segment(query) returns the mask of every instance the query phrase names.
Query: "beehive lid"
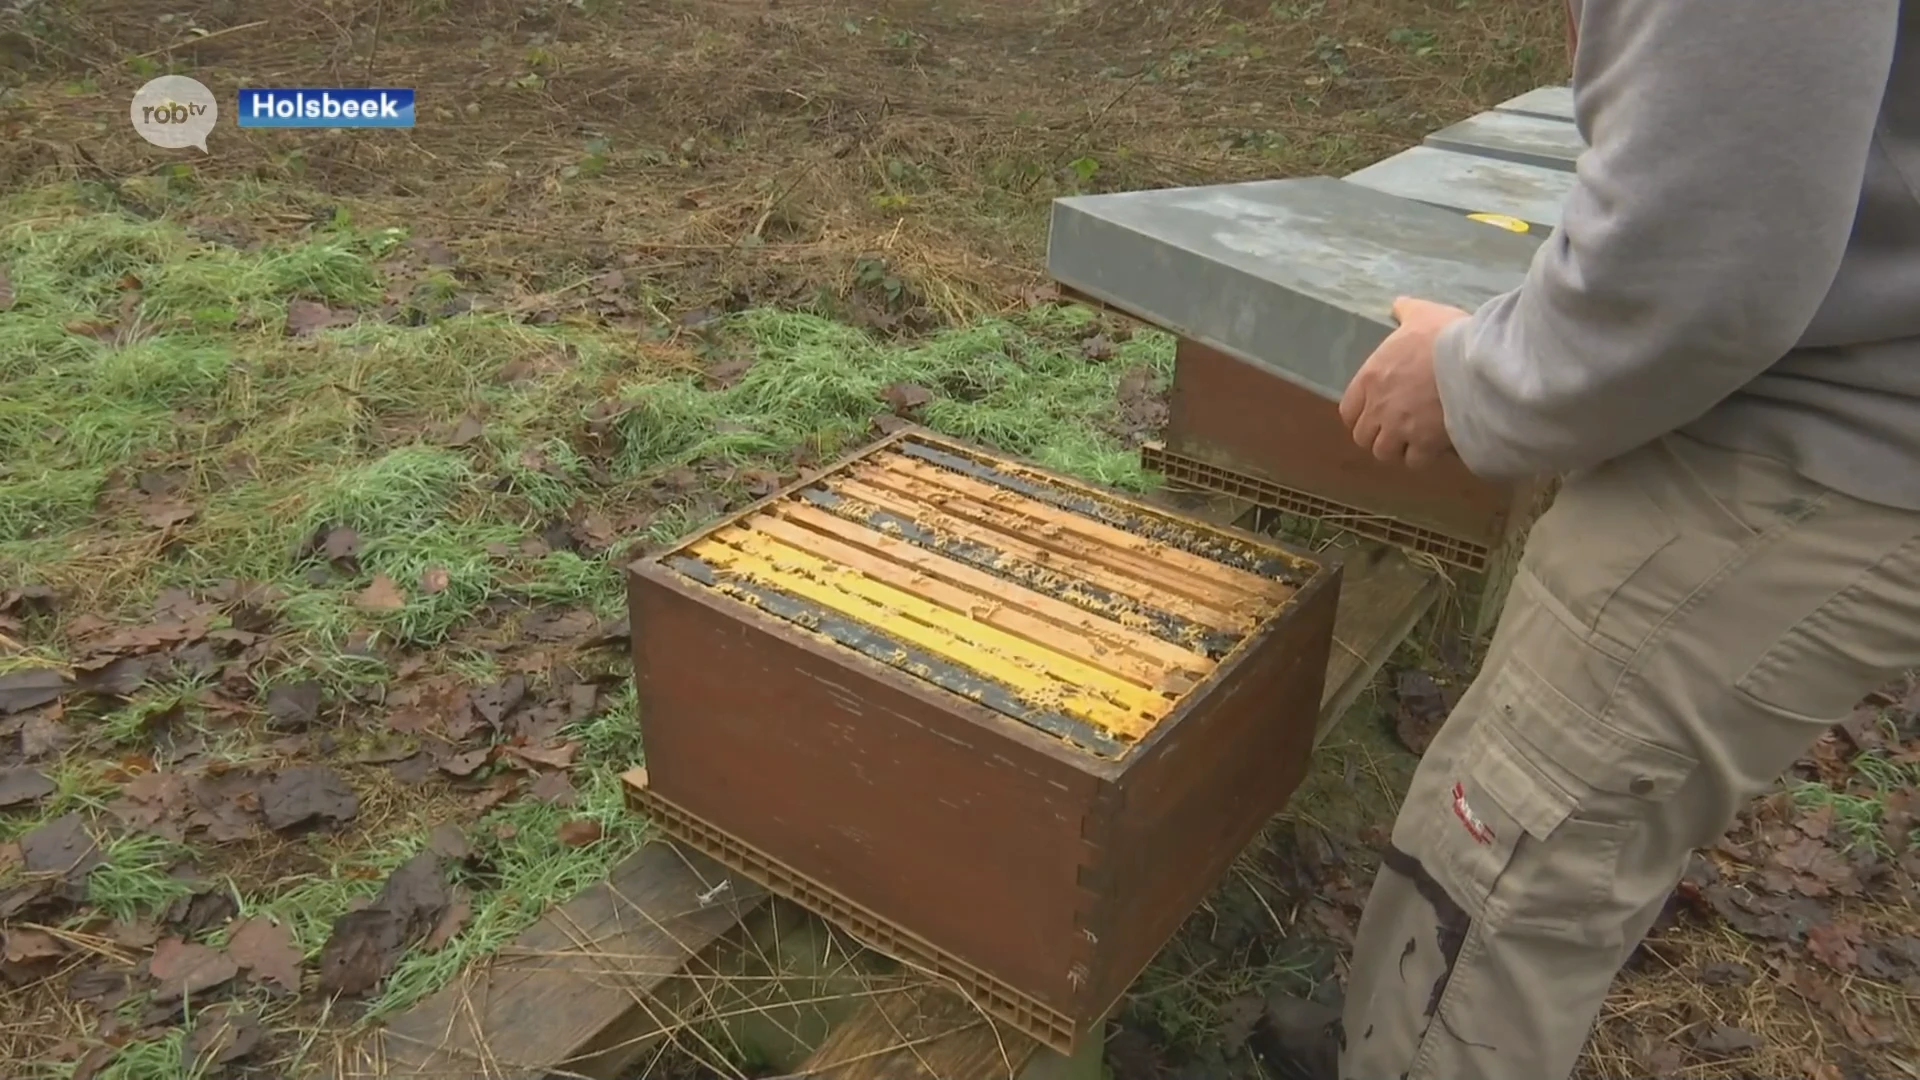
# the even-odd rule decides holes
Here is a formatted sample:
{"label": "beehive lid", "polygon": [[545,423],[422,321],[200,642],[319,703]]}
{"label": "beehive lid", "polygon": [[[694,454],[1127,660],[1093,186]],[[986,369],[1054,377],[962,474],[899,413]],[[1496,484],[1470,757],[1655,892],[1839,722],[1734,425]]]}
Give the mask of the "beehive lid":
{"label": "beehive lid", "polygon": [[916,434],[888,441],[817,481],[658,557],[665,567],[833,643],[1045,732],[1091,755],[1116,759],[1145,736],[1231,652],[1280,609],[1317,568],[1294,557],[998,458]]}
{"label": "beehive lid", "polygon": [[1495,107],[1498,111],[1525,114],[1556,120],[1571,121],[1575,118],[1573,92],[1571,86],[1548,86],[1534,89],[1500,104]]}
{"label": "beehive lid", "polygon": [[1394,327],[1390,309],[1397,296],[1412,295],[1471,309],[1520,283],[1539,241],[1468,220],[1456,213],[1325,176],[1064,198],[1053,204],[1047,268],[1057,281],[1090,297],[1260,367],[1328,398],[1338,399],[1357,368]]}
{"label": "beehive lid", "polygon": [[1558,226],[1565,201],[1575,182],[1571,172],[1418,145],[1351,174],[1345,180],[1377,191],[1468,214],[1501,215],[1529,225],[1533,235],[1542,237]]}
{"label": "beehive lid", "polygon": [[1431,147],[1571,172],[1585,145],[1575,125],[1569,121],[1513,112],[1489,111],[1469,118],[1428,136],[1423,143]]}

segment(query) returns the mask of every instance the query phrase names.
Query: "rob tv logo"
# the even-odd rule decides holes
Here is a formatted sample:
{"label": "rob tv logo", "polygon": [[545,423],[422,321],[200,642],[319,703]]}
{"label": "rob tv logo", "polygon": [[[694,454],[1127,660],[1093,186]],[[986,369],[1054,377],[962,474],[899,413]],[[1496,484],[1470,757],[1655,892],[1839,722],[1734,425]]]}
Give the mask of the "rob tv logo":
{"label": "rob tv logo", "polygon": [[387,88],[246,88],[239,91],[237,117],[239,128],[369,128],[414,127],[415,93],[413,89]]}

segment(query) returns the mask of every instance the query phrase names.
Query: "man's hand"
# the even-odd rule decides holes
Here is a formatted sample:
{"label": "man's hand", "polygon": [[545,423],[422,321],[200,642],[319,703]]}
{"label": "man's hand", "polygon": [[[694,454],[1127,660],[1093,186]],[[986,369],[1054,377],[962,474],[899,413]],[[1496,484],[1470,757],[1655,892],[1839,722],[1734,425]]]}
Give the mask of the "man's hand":
{"label": "man's hand", "polygon": [[1430,464],[1452,449],[1434,371],[1434,344],[1441,329],[1470,315],[1464,310],[1424,300],[1403,297],[1395,301],[1391,312],[1399,325],[1361,366],[1339,404],[1340,414],[1359,446],[1370,449],[1378,460],[1403,463],[1416,468]]}

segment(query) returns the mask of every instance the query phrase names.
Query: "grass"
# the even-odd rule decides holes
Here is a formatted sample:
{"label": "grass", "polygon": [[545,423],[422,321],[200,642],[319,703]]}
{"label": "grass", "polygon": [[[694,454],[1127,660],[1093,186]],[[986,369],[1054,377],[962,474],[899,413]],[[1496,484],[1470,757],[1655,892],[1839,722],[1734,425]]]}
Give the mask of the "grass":
{"label": "grass", "polygon": [[[278,594],[274,659],[253,669],[254,709],[271,685],[311,677],[339,694],[396,679],[395,661],[409,654],[474,681],[497,677],[500,639],[475,613],[542,605],[578,606],[611,617],[624,603],[615,561],[628,542],[666,542],[747,496],[740,474],[840,454],[866,440],[892,386],[928,390],[922,420],[937,431],[997,445],[1091,479],[1140,490],[1149,484],[1131,447],[1105,430],[1123,373],[1142,366],[1162,380],[1171,372],[1170,339],[1136,334],[1105,361],[1089,360],[1078,342],[1097,329],[1088,311],[1048,306],[903,342],[886,342],[817,311],[745,308],[680,339],[567,322],[541,326],[492,310],[399,324],[366,318],[302,336],[287,332],[288,304],[303,299],[343,310],[371,309],[390,285],[379,267],[406,235],[330,223],[244,252],[195,238],[177,218],[132,215],[89,184],[71,184],[1,202],[0,265],[8,267],[17,302],[0,316],[0,588],[51,584],[62,598],[53,622],[39,619],[11,667],[66,661],[61,627],[81,615],[138,623],[162,590],[259,581]],[[284,922],[309,962],[317,957],[335,919],[368,899],[458,806],[357,773],[364,808],[356,828],[237,851],[115,829],[105,812],[126,777],[146,767],[161,728],[236,766],[276,760],[266,734],[210,714],[205,681],[151,682],[123,703],[72,704],[65,721],[83,742],[52,770],[57,790],[33,813],[0,821],[0,838],[16,838],[57,814],[79,811],[97,822],[104,860],[71,927],[153,919],[197,889],[178,867],[234,897],[239,912]],[[640,758],[631,687],[561,733],[581,744],[573,807],[511,800],[469,824],[478,852],[453,881],[472,895],[471,921],[444,949],[407,956],[355,1022],[389,1016],[512,939],[547,908],[597,880],[645,839],[647,826],[625,809],[617,774]],[[180,1077],[182,1027],[129,1042],[102,1076]],[[607,548],[549,551],[526,543],[550,525],[577,522],[590,511],[625,523]],[[369,610],[359,597],[379,576],[395,582],[405,599],[395,610]],[[353,563],[331,563],[313,542],[343,528],[358,539]],[[728,358],[752,361],[729,386],[707,389],[700,369]],[[561,822],[592,819],[602,836],[582,848],[560,842]],[[345,751],[379,735],[352,718],[335,739]],[[309,1046],[313,1020],[278,1016]],[[539,378],[501,378],[513,364],[539,366]],[[465,439],[447,437],[468,416],[479,424]],[[187,510],[154,525],[155,506]]]}

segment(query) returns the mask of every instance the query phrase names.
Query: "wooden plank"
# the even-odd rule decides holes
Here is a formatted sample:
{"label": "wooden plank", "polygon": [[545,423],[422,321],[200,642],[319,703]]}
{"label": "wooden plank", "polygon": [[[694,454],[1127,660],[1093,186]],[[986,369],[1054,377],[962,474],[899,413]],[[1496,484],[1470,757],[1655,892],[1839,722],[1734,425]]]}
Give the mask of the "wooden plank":
{"label": "wooden plank", "polygon": [[676,1010],[654,995],[764,902],[764,894],[707,857],[656,841],[616,868],[609,878],[557,908],[489,960],[469,968],[458,980],[399,1015],[367,1041],[344,1054],[336,1072],[340,1078],[403,1076],[536,1080],[554,1073],[604,1080],[619,1076],[646,1048],[648,1038],[677,1027]]}
{"label": "wooden plank", "polygon": [[[955,993],[932,988],[888,1001],[872,1001],[838,1027],[791,1080],[1035,1080],[1043,1074],[1081,1074],[1080,1067],[1022,1035],[991,1024]],[[1345,568],[1316,743],[1344,715],[1393,651],[1438,597],[1439,579],[1432,571],[1418,567],[1396,548],[1357,541],[1337,549]],[[1222,525],[1237,520],[1250,508],[1236,500],[1165,498],[1180,510]],[[903,1024],[921,1014],[930,1019]]]}
{"label": "wooden plank", "polygon": [[1415,564],[1400,549],[1369,542],[1357,542],[1343,547],[1344,569],[1340,600],[1335,619],[1333,649],[1329,661],[1319,725],[1315,740],[1316,748],[1350,709],[1394,651],[1437,601],[1442,586],[1438,573]]}

